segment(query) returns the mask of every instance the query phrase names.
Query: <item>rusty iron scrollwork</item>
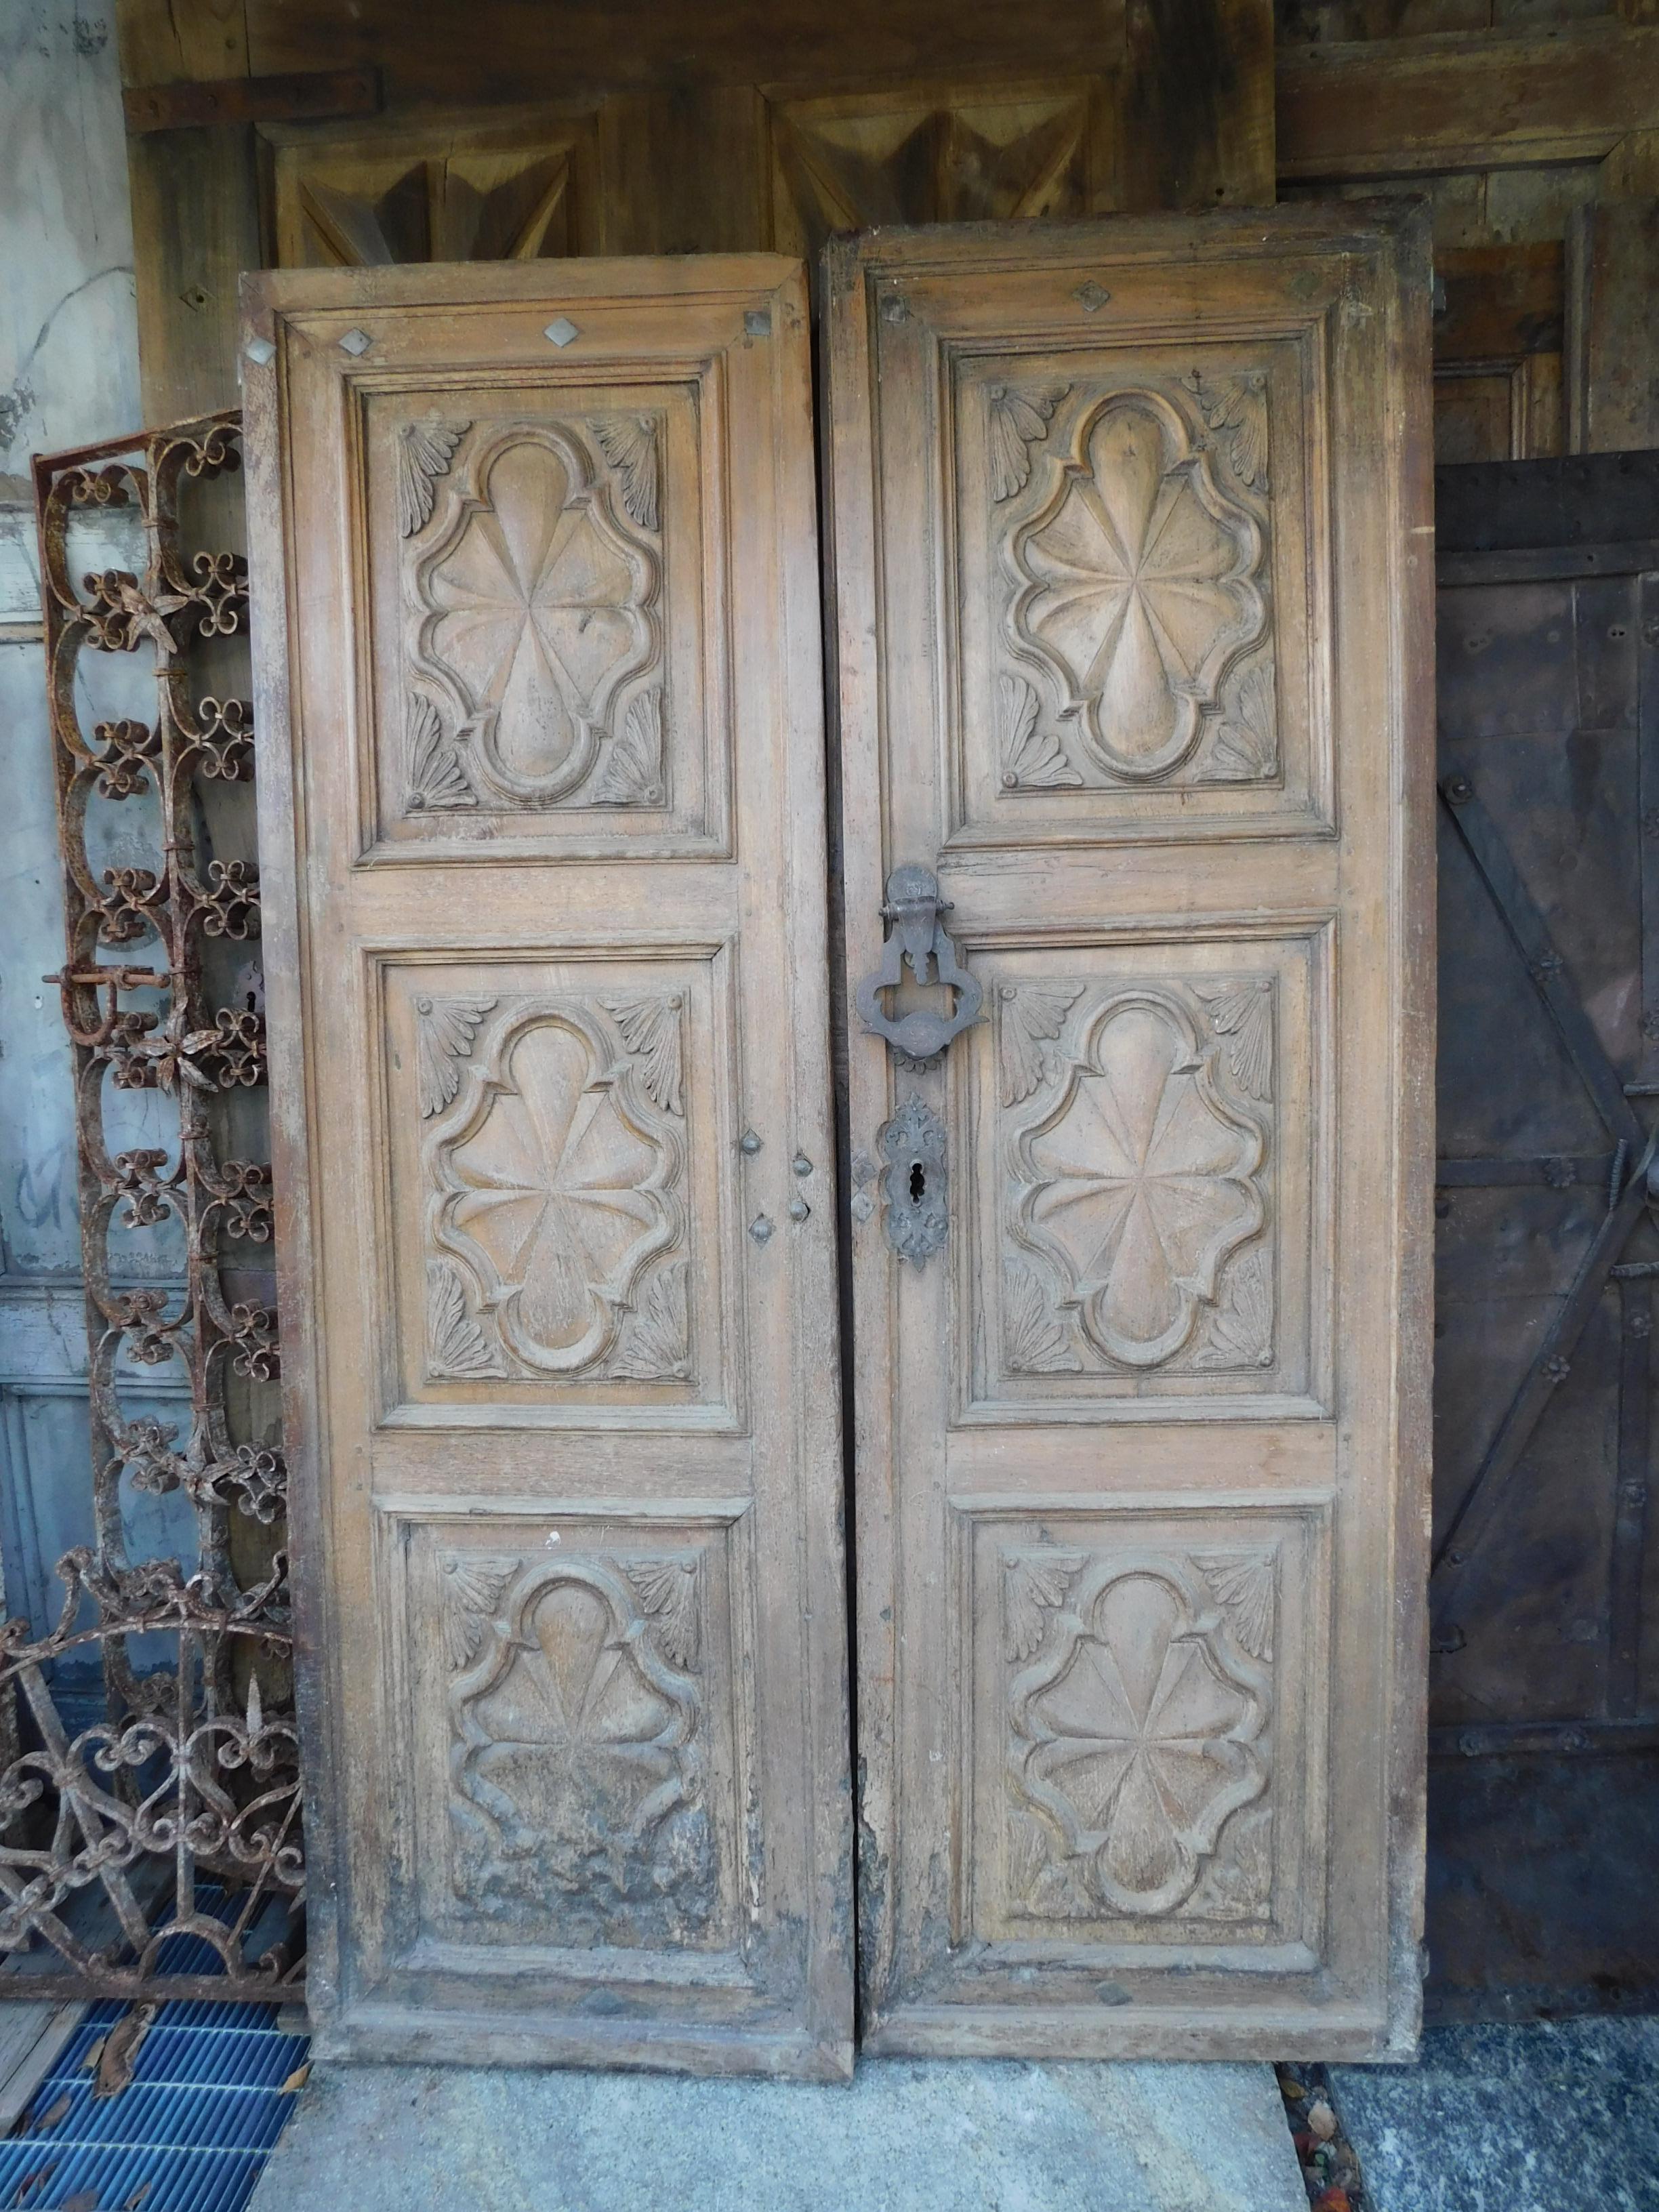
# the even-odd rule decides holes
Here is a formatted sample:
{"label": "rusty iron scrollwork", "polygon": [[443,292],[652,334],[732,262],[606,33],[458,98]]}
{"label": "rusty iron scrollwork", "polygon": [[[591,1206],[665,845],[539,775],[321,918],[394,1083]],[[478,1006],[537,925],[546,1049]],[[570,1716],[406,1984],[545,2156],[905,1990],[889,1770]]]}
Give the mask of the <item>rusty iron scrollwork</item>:
{"label": "rusty iron scrollwork", "polygon": [[[245,699],[246,565],[235,552],[189,550],[193,537],[234,534],[240,422],[232,412],[35,462],[46,668],[66,906],[66,957],[57,983],[73,1052],[88,1355],[91,1540],[58,1561],[64,1596],[55,1624],[13,1620],[0,1630],[0,1949],[17,1956],[19,1991],[238,1998],[294,1991],[303,1976],[303,1863],[285,1547],[286,1478],[275,1384],[280,1362],[270,1258],[274,1208],[264,1141],[263,988],[255,958],[260,896],[252,837],[252,720]],[[100,656],[153,659],[154,714],[88,714]],[[143,538],[143,565],[71,574],[77,530],[102,520]],[[67,1718],[60,1687],[100,1661],[104,1711],[91,1726]],[[122,1144],[122,1093],[147,1093],[165,1118],[161,1140]],[[183,1374],[175,1421],[141,1411],[146,1381]],[[132,1557],[134,1523],[179,1531],[175,1557]],[[175,1944],[182,1936],[206,1942],[219,1971]]]}

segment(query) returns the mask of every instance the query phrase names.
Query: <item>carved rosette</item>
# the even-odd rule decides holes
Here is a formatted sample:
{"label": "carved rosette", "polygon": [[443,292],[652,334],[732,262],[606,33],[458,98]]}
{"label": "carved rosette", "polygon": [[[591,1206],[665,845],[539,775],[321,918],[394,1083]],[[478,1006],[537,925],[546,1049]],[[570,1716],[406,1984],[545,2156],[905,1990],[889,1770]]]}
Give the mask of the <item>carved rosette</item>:
{"label": "carved rosette", "polygon": [[406,426],[398,441],[398,496],[409,624],[404,744],[407,804],[418,811],[455,808],[657,807],[668,803],[665,730],[659,424],[654,415],[589,421],[445,425],[435,419]]}
{"label": "carved rosette", "polygon": [[1041,1547],[1008,1558],[1004,1565],[1009,1895],[1015,1911],[1071,1918],[1192,1917],[1231,1918],[1267,1911],[1271,1887],[1269,1836],[1273,1685],[1269,1663],[1273,1600],[1273,1559],[1227,1553],[1200,1560],[1151,1551],[1084,1554]]}
{"label": "carved rosette", "polygon": [[1267,781],[1279,770],[1272,632],[1266,374],[1251,368],[1211,389],[1172,378],[1110,391],[988,387],[987,428],[992,527],[1006,659],[994,670],[990,719],[999,735],[998,776],[1005,791]]}
{"label": "carved rosette", "polygon": [[717,1911],[718,1879],[713,1833],[704,1805],[703,1689],[701,1679],[702,1557],[695,1553],[663,1559],[576,1556],[502,1562],[452,1557],[444,1560],[453,1889],[459,1900],[494,1917],[544,1913],[566,1940],[652,1943],[696,1940]]}
{"label": "carved rosette", "polygon": [[598,999],[564,995],[511,1000],[421,1000],[418,1060],[422,1109],[432,1121],[426,1146],[427,1372],[434,1377],[524,1376],[686,1383],[691,1381],[681,1033],[683,993]]}
{"label": "carved rosette", "polygon": [[1048,980],[1000,985],[996,1000],[1008,1212],[1002,1288],[1003,1360],[1011,1373],[1041,1376],[1271,1367],[1274,1306],[1270,1224],[1274,991],[1271,977],[1101,988]]}

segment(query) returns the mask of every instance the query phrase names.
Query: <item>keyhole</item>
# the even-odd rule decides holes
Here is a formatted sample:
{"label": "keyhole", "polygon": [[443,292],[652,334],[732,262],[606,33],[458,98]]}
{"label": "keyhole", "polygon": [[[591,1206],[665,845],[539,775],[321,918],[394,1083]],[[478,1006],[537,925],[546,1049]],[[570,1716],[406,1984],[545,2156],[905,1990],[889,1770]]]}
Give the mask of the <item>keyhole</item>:
{"label": "keyhole", "polygon": [[921,1161],[913,1163],[909,1178],[909,1194],[913,1203],[919,1204],[926,1194],[926,1178],[924,1168]]}

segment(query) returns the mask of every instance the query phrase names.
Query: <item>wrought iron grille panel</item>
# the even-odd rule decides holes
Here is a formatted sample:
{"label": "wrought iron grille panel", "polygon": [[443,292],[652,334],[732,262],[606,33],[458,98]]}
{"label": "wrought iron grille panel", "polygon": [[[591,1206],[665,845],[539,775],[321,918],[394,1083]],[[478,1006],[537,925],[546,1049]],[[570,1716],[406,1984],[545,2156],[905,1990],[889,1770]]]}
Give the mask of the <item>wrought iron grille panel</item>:
{"label": "wrought iron grille panel", "polygon": [[[246,639],[246,565],[240,552],[192,549],[240,536],[240,418],[232,411],[35,461],[47,681],[66,911],[66,959],[58,983],[73,1053],[90,1400],[91,1540],[58,1561],[64,1596],[54,1625],[13,1619],[0,1632],[0,1948],[14,1954],[15,1992],[238,1999],[298,1986],[302,1972],[303,1869],[285,1549],[286,1472],[280,1437],[262,981],[252,948],[259,929]],[[74,575],[76,534],[89,519],[135,525],[135,563]],[[153,660],[153,708],[98,714],[100,683],[122,655]],[[141,1414],[144,1381],[167,1368],[188,1379],[178,1424]],[[222,1972],[169,1971],[181,1935],[200,1937],[222,1961]],[[100,1663],[103,1711],[89,1726],[70,1689],[89,1657]],[[132,1532],[147,1522],[174,1540],[172,1556],[144,1556]],[[198,1911],[198,1879],[230,1891],[234,1910]]]}

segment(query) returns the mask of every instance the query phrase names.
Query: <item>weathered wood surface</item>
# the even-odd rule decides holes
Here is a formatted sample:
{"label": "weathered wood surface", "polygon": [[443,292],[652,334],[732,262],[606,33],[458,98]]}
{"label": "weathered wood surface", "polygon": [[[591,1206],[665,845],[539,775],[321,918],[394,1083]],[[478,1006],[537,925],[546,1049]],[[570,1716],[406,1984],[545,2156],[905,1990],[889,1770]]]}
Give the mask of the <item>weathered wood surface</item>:
{"label": "weathered wood surface", "polygon": [[1126,211],[1204,210],[1230,204],[1271,204],[1275,194],[1274,35],[1272,0],[1130,0],[1120,134],[1121,182],[1116,205]]}
{"label": "weathered wood surface", "polygon": [[[264,263],[255,138],[252,124],[224,123],[204,128],[128,132],[143,419],[158,424],[197,417],[237,403],[236,343],[239,276]],[[136,88],[246,78],[250,67],[243,0],[118,0],[116,13],[124,83]]]}
{"label": "weathered wood surface", "polygon": [[245,330],[273,1130],[312,1864],[310,2000],[327,2053],[411,2060],[629,2064],[842,2077],[851,2061],[851,1866],[832,1124],[829,1080],[823,734],[806,297],[799,263],[755,258],[299,273],[251,281]]}
{"label": "weathered wood surface", "polygon": [[1359,41],[1279,49],[1277,67],[1277,162],[1282,178],[1314,179],[1602,160],[1632,131],[1653,129],[1659,119],[1659,29],[1595,19],[1547,30]]}
{"label": "weathered wood surface", "polygon": [[1570,302],[1575,339],[1568,403],[1571,450],[1596,454],[1659,445],[1659,197],[1613,199],[1582,210],[1569,235]]}
{"label": "weathered wood surface", "polygon": [[216,125],[300,119],[321,120],[374,113],[380,105],[378,71],[362,66],[343,70],[302,71],[270,77],[238,77],[129,88],[124,94],[124,114],[128,134]]}
{"label": "weathered wood surface", "polygon": [[882,958],[884,883],[902,863],[934,867],[985,1016],[926,1066],[898,1066],[878,1035],[850,1038],[863,2021],[874,2050],[1009,2055],[1407,2054],[1417,2033],[1421,1881],[1433,972],[1427,226],[1370,209],[1342,229],[1316,212],[887,233],[832,247],[828,386],[842,768],[847,975],[868,977]]}

